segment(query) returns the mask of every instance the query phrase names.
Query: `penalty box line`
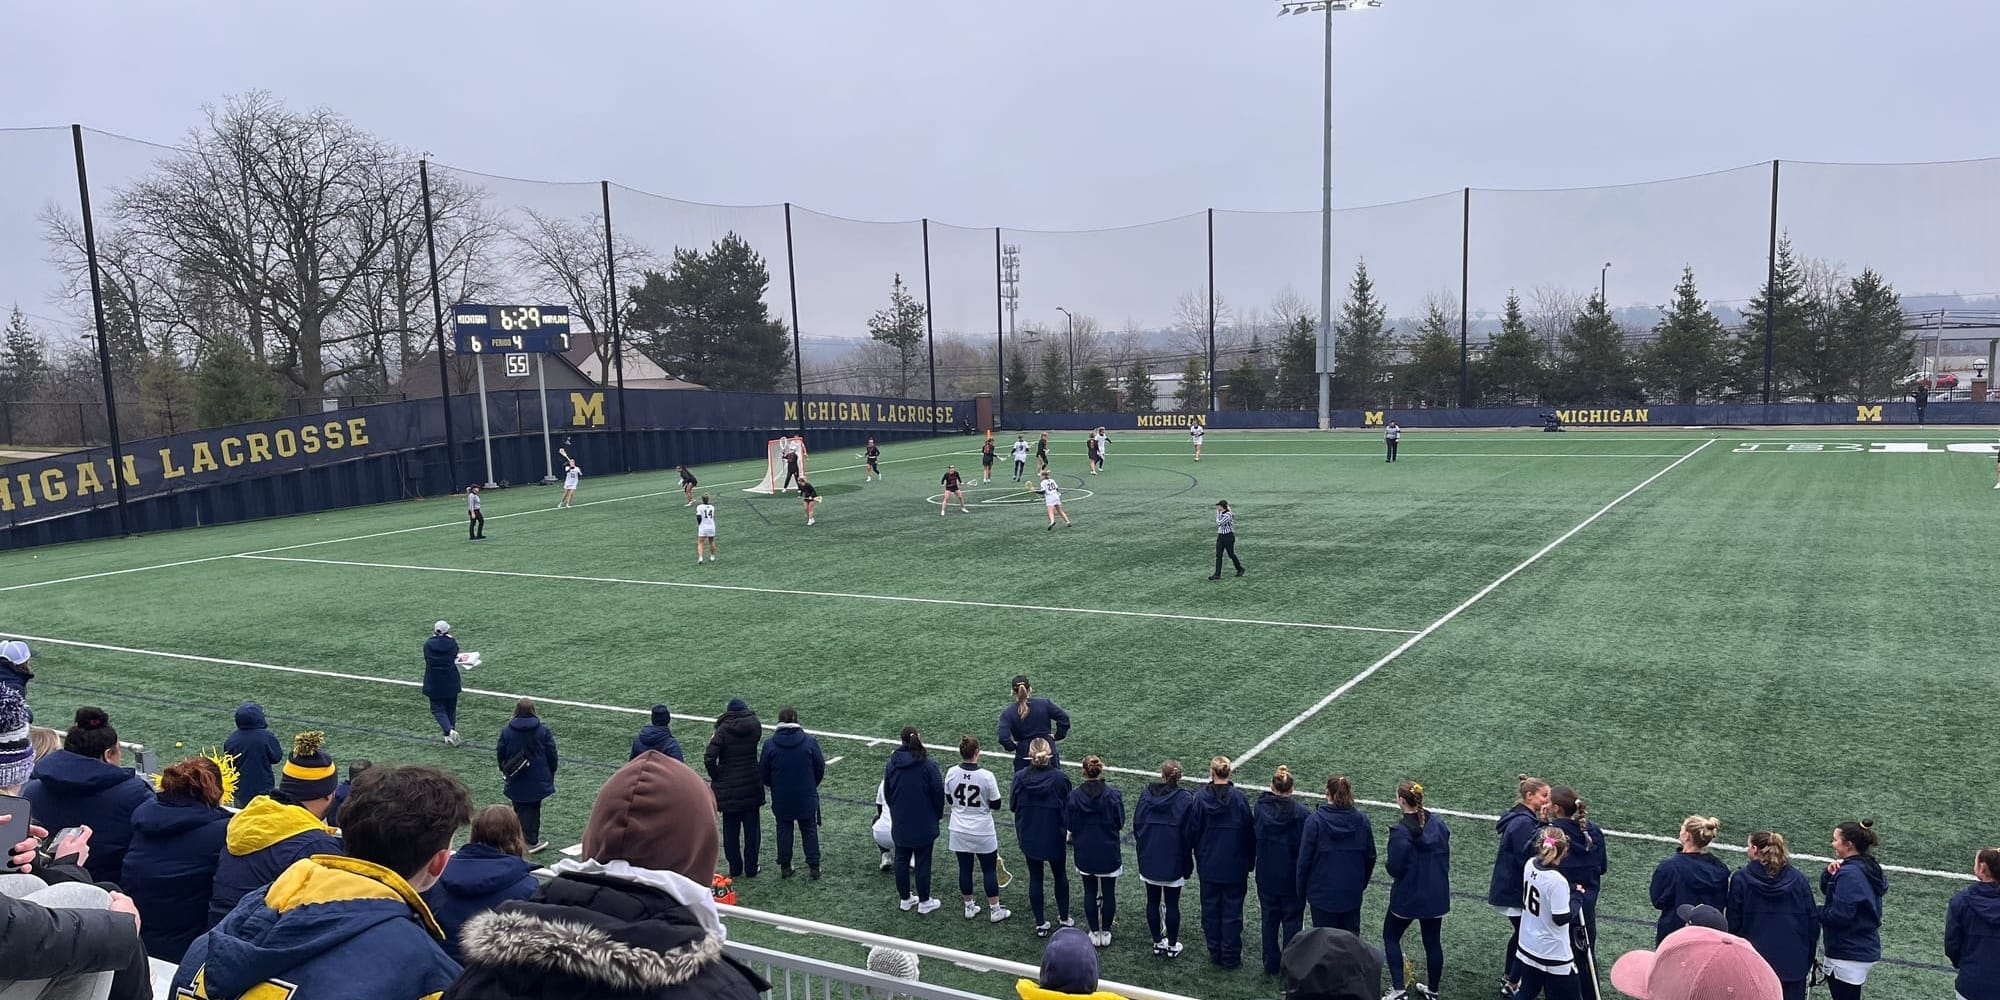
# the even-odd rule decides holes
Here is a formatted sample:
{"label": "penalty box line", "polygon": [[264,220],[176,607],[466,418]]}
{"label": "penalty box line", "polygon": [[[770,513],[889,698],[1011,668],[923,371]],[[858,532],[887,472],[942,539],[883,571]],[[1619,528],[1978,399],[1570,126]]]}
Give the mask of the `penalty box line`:
{"label": "penalty box line", "polygon": [[1257,756],[1310,720],[1347,693],[1479,602],[1502,585],[1530,567],[1622,503],[1700,453],[1721,438],[1710,438],[1608,503],[1493,581],[1338,687],[1319,701],[1236,758],[1238,766]]}
{"label": "penalty box line", "polygon": [[[223,554],[0,587],[2,593],[205,563],[378,538],[448,527],[461,527],[464,521],[427,524],[244,552]],[[680,493],[677,486],[673,489],[585,501],[572,507],[587,507],[660,497]],[[960,456],[970,452],[958,450],[923,456],[888,460],[880,464],[927,461]],[[487,520],[494,521],[554,511],[553,507],[538,507],[533,509],[490,516]],[[713,484],[709,488],[718,489],[762,482],[761,477]],[[820,470],[826,472],[838,472],[864,468],[864,465],[845,465]]]}
{"label": "penalty box line", "polygon": [[418,572],[446,573],[567,582],[610,584],[869,601],[1147,619],[1405,635],[1415,634],[1414,630],[1336,624],[1206,616],[1174,613],[1068,607],[954,599],[758,587],[750,586],[466,568],[246,554],[236,558],[251,560]]}
{"label": "penalty box line", "polygon": [[[19,633],[0,630],[0,635],[30,642],[220,666],[230,666],[282,673],[407,688],[421,688],[422,681],[366,675],[229,658],[215,657]],[[539,704],[642,717],[650,715],[650,709],[564,699],[468,687],[461,694],[514,702],[526,696]],[[816,737],[852,742],[871,748],[896,745],[895,739],[813,729],[805,730]],[[1887,871],[1959,881],[1970,881],[1969,874],[1893,865],[1882,865]],[[1675,839],[1658,835],[1605,830],[1606,836],[1655,843],[1675,843]],[[1496,822],[1496,815],[1454,810],[1432,806],[1431,810],[1441,815]],[[1148,779],[1158,778],[1155,771],[1107,765],[1106,771]],[[1359,804],[1382,809],[1398,808],[1392,802],[1357,798]],[[707,717],[675,712],[674,719],[686,722],[713,722]],[[1801,854],[1793,857],[1817,863],[1828,862],[1830,858]],[[956,752],[956,746],[925,744],[940,753]],[[1714,849],[1742,853],[1744,848],[1718,843]],[[1065,766],[1080,767],[1080,761],[1064,760]],[[775,731],[776,725],[764,724],[765,731]],[[1302,796],[1320,798],[1314,793],[1301,791]]]}

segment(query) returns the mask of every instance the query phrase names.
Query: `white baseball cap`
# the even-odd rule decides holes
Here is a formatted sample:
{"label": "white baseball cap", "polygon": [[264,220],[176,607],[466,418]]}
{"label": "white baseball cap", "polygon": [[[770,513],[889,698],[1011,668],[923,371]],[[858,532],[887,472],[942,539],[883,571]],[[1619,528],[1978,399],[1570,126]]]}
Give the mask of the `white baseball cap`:
{"label": "white baseball cap", "polygon": [[447,621],[439,620],[434,623],[434,633],[439,634],[445,634],[451,632],[451,626]]}
{"label": "white baseball cap", "polygon": [[29,646],[25,642],[18,640],[9,640],[0,644],[0,659],[5,659],[17,665],[24,665],[29,661],[31,654]]}

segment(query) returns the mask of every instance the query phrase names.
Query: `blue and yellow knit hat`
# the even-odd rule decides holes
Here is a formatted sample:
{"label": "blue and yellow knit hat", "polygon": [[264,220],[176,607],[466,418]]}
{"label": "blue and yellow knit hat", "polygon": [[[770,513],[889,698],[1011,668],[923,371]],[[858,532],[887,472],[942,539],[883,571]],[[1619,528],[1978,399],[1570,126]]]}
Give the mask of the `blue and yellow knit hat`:
{"label": "blue and yellow knit hat", "polygon": [[27,704],[20,691],[10,686],[0,686],[0,787],[13,788],[27,785],[34,769],[35,761],[30,731],[30,718]]}
{"label": "blue and yellow knit hat", "polygon": [[334,761],[323,751],[324,733],[319,731],[307,731],[295,736],[293,753],[284,766],[279,790],[299,803],[332,796],[338,785],[338,774]]}

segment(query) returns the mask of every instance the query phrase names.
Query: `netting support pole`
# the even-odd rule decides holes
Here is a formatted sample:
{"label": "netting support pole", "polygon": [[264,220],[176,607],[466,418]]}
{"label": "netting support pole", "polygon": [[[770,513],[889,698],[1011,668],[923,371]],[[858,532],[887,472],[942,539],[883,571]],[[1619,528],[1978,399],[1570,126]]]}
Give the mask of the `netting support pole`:
{"label": "netting support pole", "polygon": [[798,419],[798,433],[802,438],[806,432],[806,408],[803,394],[801,341],[792,217],[792,205],[787,201],[784,205],[788,282],[791,307],[791,320],[794,360],[796,404]]}
{"label": "netting support pole", "polygon": [[924,218],[922,222],[922,231],[926,319],[927,364],[929,371],[930,397],[930,423],[933,436],[937,435],[937,413],[938,401],[935,362],[934,339],[935,322],[932,301],[932,284],[928,219]]}
{"label": "netting support pole", "polygon": [[1005,340],[1004,309],[1004,271],[1001,229],[995,226],[996,298],[996,375],[997,387],[994,427],[1004,427],[1005,399],[1005,360],[1004,356]]}
{"label": "netting support pole", "polygon": [[449,475],[449,489],[455,492],[460,484],[456,455],[448,365],[446,358],[445,331],[441,302],[441,292],[434,233],[434,212],[426,160],[419,160],[421,194],[423,199],[425,239],[429,265],[429,290],[433,308],[436,336],[436,350],[438,363],[447,467]]}
{"label": "netting support pole", "polygon": [[608,180],[600,181],[606,252],[606,286],[610,326],[613,344],[618,414],[620,468],[623,473],[630,473],[627,413],[622,359],[624,352],[617,289],[618,278],[616,264]]}
{"label": "netting support pole", "polygon": [[1767,274],[1763,363],[1762,402],[1768,406],[1772,401],[1775,344],[1775,305],[1773,301],[1778,267],[1777,257],[1779,234],[1779,183],[1780,161],[1775,159],[1772,163],[1769,238],[1767,254],[1768,267]]}
{"label": "netting support pole", "polygon": [[1469,278],[1470,188],[1463,188],[1461,268],[1460,364],[1459,378],[1460,386],[1459,400],[1461,409],[1472,406],[1469,372],[1468,323],[1469,297]]}
{"label": "netting support pole", "polygon": [[1207,212],[1207,276],[1208,392],[1208,412],[1217,411],[1216,332],[1216,316],[1214,242],[1214,211],[1211,207]]}
{"label": "netting support pole", "polygon": [[116,492],[116,515],[119,534],[130,535],[123,451],[116,408],[108,339],[88,182],[83,134],[81,124],[72,124],[72,132],[86,256],[89,273],[99,364],[107,419],[108,437],[111,454],[113,484]]}
{"label": "netting support pole", "polygon": [[1330,428],[1331,380],[1334,362],[1331,338],[1332,265],[1332,163],[1333,3],[1323,4],[1324,14],[1324,52],[1323,141],[1323,202],[1322,207],[1321,306],[1317,333],[1318,373],[1318,426],[1322,431]]}

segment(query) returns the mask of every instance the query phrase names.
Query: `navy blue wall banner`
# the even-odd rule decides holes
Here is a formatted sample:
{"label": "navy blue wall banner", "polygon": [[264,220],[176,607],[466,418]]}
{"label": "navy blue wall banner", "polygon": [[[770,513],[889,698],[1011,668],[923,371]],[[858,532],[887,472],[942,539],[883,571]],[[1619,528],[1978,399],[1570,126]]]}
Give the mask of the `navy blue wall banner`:
{"label": "navy blue wall banner", "polygon": [[[1916,424],[1914,403],[1786,403],[1782,404],[1666,405],[1607,407],[1544,406],[1539,407],[1334,410],[1329,417],[1334,428],[1371,428],[1393,423],[1414,428],[1542,428],[1553,413],[1565,427],[1650,426],[1654,427],[1792,425],[1798,426]],[[1309,411],[1223,411],[1212,413],[1045,413],[1009,414],[1005,430],[1088,430],[1099,426],[1119,430],[1183,429],[1198,421],[1213,429],[1316,428],[1316,415]],[[1928,405],[1924,419],[1930,424],[1975,425],[2000,423],[2000,403],[1947,402]]]}

